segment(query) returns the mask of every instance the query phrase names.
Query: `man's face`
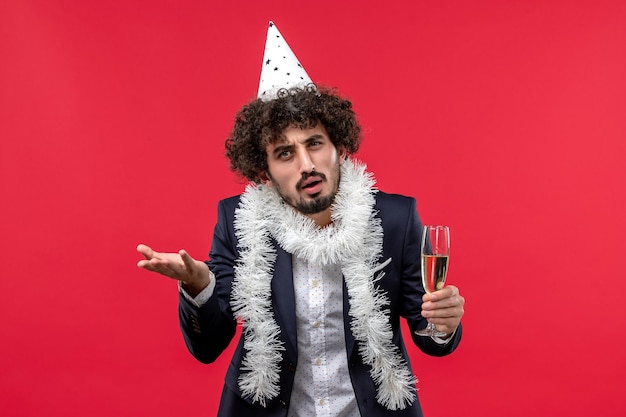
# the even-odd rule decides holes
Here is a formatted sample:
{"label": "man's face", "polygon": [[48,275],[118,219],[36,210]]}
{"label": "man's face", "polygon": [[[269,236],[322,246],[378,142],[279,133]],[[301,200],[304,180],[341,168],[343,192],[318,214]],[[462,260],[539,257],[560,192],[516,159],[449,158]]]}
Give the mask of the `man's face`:
{"label": "man's face", "polygon": [[306,129],[288,128],[283,131],[283,137],[276,142],[268,145],[266,149],[268,166],[268,183],[276,189],[285,202],[304,214],[316,219],[323,214],[329,219],[330,210],[339,186],[340,172],[339,168],[345,159],[345,152],[336,148],[330,139],[324,127],[319,123],[316,127]]}

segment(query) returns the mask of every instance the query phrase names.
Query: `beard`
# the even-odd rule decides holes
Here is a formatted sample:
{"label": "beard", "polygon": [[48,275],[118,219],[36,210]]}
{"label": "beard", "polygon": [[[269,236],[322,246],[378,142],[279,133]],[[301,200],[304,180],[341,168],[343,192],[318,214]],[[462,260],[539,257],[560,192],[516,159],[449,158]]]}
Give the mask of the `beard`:
{"label": "beard", "polygon": [[316,197],[312,200],[307,201],[302,199],[298,201],[294,204],[289,203],[296,209],[305,215],[309,215],[316,214],[322,212],[327,209],[333,204],[337,192],[334,192],[329,195]]}
{"label": "beard", "polygon": [[[305,215],[312,215],[322,212],[331,207],[334,202],[339,186],[341,174],[338,163],[333,173],[335,180],[331,192],[327,195],[323,195],[319,194],[314,196],[310,199],[299,198],[299,199],[294,198],[284,193],[279,184],[270,177],[275,188],[279,195],[286,203]],[[323,181],[327,181],[326,174],[315,172],[303,174],[301,179],[296,186],[297,191],[301,189],[301,183],[309,177],[318,177]]]}

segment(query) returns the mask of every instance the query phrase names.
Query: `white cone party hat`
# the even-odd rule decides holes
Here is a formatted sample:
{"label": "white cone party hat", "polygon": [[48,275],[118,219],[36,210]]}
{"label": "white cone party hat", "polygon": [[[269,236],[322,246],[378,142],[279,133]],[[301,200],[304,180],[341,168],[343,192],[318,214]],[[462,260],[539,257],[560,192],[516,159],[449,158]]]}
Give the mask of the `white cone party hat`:
{"label": "white cone party hat", "polygon": [[280,33],[274,23],[270,21],[267,34],[260,79],[257,97],[263,100],[271,100],[277,98],[277,93],[281,88],[302,87],[313,83],[308,75],[285,40]]}

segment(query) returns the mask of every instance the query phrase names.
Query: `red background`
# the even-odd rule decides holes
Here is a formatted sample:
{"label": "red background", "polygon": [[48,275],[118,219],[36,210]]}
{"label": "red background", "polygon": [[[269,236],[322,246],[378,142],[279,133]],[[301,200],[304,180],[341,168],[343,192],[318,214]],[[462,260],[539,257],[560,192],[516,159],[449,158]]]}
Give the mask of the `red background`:
{"label": "red background", "polygon": [[229,353],[217,364],[202,366],[187,353],[178,330],[176,283],[137,269],[135,247],[140,241],[168,251],[184,248],[200,259],[208,253],[218,200],[241,191],[243,186],[229,171],[222,145],[238,108],[255,95],[268,21],[273,19],[316,83],[335,86],[353,101],[364,128],[364,143],[358,155],[375,172],[381,189],[416,196],[424,222],[450,224],[453,251],[448,283],[457,285],[467,298],[464,341],[453,356],[431,359],[411,349],[424,409],[428,416],[626,416],[625,375],[624,248],[626,197],[626,3],[622,1],[465,1],[309,2],[109,1],[105,2],[4,0],[0,4],[0,275],[0,416],[214,416]]}

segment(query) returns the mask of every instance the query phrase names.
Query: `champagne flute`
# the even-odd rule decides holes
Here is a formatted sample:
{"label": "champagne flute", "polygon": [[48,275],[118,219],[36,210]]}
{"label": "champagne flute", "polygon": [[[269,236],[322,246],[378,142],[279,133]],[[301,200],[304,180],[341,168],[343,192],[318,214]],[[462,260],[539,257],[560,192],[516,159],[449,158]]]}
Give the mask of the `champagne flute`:
{"label": "champagne flute", "polygon": [[[441,289],[444,287],[448,266],[450,251],[450,241],[449,228],[445,226],[424,225],[423,231],[421,249],[421,266],[423,287],[427,293],[431,293]],[[415,332],[419,336],[442,337],[447,334],[437,331],[434,324],[429,323],[426,328]]]}

